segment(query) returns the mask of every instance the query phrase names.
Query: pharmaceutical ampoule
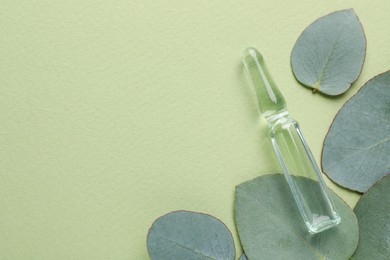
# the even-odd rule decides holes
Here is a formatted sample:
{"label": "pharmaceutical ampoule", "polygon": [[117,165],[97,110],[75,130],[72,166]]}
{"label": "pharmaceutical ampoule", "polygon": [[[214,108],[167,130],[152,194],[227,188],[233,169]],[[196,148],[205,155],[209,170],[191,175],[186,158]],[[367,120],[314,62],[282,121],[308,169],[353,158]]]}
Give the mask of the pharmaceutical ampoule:
{"label": "pharmaceutical ampoule", "polygon": [[[321,172],[304,138],[297,122],[289,115],[284,98],[270,75],[265,65],[262,55],[255,48],[249,48],[244,51],[243,60],[245,68],[256,94],[261,113],[265,118],[268,124],[270,137],[276,156],[277,156],[286,179],[291,189],[294,198],[304,221],[310,233],[317,233],[335,226],[340,223],[341,219],[335,208],[325,183],[322,177]],[[311,179],[317,184],[308,186],[299,181],[296,176],[303,176]]]}

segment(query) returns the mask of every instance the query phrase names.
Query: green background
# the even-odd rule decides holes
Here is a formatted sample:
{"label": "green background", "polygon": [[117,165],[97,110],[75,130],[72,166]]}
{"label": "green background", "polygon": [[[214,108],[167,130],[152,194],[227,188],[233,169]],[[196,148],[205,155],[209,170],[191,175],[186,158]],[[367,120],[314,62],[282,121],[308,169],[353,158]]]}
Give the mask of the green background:
{"label": "green background", "polygon": [[[32,1],[0,0],[0,259],[148,259],[146,240],[148,229],[156,218],[170,211],[184,209],[209,213],[221,219],[233,233],[239,254],[240,249],[233,218],[234,187],[261,174],[280,171],[265,135],[265,123],[261,120],[241,65],[241,51],[249,45],[258,48],[263,54],[274,77],[287,101],[290,113],[299,121],[315,156],[319,162],[323,141],[332,120],[345,101],[373,76],[390,68],[389,1],[252,1],[185,1],[181,0],[153,1],[101,1],[95,0],[73,1]],[[332,11],[354,7],[364,27],[368,45],[366,61],[360,78],[346,94],[332,99],[311,92],[296,82],[291,71],[289,60],[292,47],[302,30],[316,19]],[[356,205],[359,196],[336,186],[327,180],[327,184],[352,206]]]}

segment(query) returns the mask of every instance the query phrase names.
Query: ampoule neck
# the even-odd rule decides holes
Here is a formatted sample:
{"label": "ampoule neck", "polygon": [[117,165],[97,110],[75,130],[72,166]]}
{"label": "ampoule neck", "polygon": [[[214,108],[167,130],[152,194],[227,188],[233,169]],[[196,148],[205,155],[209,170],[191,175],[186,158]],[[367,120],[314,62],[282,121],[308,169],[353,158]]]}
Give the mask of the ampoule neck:
{"label": "ampoule neck", "polygon": [[267,116],[265,116],[265,118],[268,124],[275,124],[275,123],[280,121],[287,120],[291,117],[290,116],[287,110],[283,110],[285,111],[279,111],[281,112],[277,113]]}

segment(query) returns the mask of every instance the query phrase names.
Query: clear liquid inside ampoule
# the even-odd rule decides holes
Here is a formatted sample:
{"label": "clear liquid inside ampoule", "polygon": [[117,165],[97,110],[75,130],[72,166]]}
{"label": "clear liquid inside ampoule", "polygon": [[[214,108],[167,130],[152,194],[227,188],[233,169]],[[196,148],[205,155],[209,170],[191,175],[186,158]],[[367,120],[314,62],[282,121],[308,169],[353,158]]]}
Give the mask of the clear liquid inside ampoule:
{"label": "clear liquid inside ampoule", "polygon": [[[269,122],[269,126],[271,141],[284,173],[285,177],[288,182],[298,207],[310,233],[317,233],[330,228],[340,223],[340,218],[335,209],[326,186],[321,176],[321,173],[306,142],[303,137],[297,122],[288,115],[288,113],[284,113],[281,117],[273,121]],[[309,178],[316,182],[316,185],[302,185],[295,176],[301,176]]]}

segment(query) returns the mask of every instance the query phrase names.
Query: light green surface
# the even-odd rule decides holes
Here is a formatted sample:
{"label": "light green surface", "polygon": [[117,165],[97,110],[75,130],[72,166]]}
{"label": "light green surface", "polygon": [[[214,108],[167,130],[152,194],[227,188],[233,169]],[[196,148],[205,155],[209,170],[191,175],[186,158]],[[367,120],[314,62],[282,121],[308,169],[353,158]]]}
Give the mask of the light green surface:
{"label": "light green surface", "polygon": [[[290,113],[299,121],[315,156],[319,161],[323,140],[335,114],[345,101],[367,80],[390,67],[389,1],[290,1],[126,1],[25,1],[1,0],[0,6],[0,259],[148,259],[146,244],[147,231],[155,218],[172,210],[185,209],[209,213],[223,220],[234,234],[239,255],[238,242],[233,220],[234,186],[264,173],[279,170],[265,135],[265,123],[259,120],[258,108],[248,86],[241,64],[241,51],[248,46],[255,46],[263,53],[272,74],[287,101]],[[330,12],[350,7],[354,8],[364,27],[368,45],[366,61],[360,78],[346,94],[337,99],[326,98],[298,85],[290,69],[290,52],[300,33],[314,20]],[[359,196],[329,185],[353,207]]]}

